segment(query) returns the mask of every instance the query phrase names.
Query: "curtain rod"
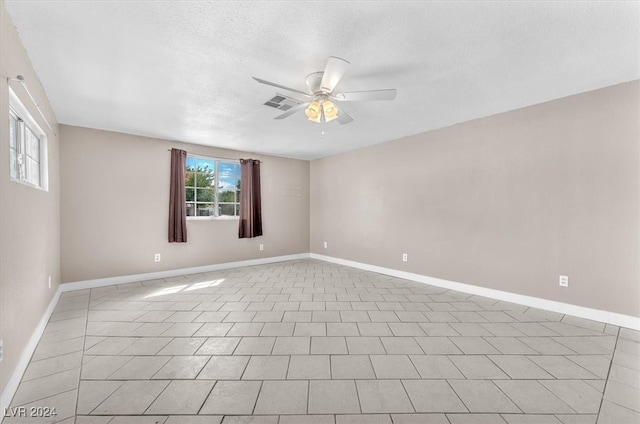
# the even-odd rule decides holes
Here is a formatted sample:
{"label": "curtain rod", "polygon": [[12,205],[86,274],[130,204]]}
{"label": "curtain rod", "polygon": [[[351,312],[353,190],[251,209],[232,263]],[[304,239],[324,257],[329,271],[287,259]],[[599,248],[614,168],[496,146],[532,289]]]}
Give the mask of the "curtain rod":
{"label": "curtain rod", "polygon": [[[209,158],[216,159],[222,159],[227,160],[240,161],[240,159],[236,158],[231,158],[219,157],[215,156],[217,157],[211,157]],[[187,152],[188,154],[203,156],[208,157],[205,155],[193,154],[188,152]],[[167,149],[167,151],[171,152],[172,149]],[[261,163],[263,162],[261,160],[257,160]]]}
{"label": "curtain rod", "polygon": [[29,90],[22,75],[18,75],[14,78],[7,78],[7,81],[19,81],[22,85],[33,103],[36,107],[42,118],[52,133],[56,136],[57,135],[43,113],[40,107]]}

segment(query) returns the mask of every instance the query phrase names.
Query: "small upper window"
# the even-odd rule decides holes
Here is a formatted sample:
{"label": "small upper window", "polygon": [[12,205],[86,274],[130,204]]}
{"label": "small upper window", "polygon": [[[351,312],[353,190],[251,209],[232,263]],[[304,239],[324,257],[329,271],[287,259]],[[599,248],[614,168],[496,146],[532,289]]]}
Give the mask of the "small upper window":
{"label": "small upper window", "polygon": [[187,216],[201,217],[239,216],[240,191],[240,167],[239,163],[203,157],[188,155],[186,161],[185,187],[186,195]]}
{"label": "small upper window", "polygon": [[11,179],[41,189],[47,190],[46,135],[31,116],[12,90],[10,90],[9,125],[10,172]]}

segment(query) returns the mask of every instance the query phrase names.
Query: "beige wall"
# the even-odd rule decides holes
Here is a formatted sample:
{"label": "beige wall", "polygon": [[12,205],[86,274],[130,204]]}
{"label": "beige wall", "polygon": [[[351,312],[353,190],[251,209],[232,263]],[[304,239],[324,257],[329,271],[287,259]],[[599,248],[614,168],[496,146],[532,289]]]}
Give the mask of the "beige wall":
{"label": "beige wall", "polygon": [[[61,129],[62,179],[62,281],[67,282],[201,266],[221,263],[308,252],[309,242],[309,162],[239,152],[91,129],[62,125]],[[234,219],[188,221],[188,244],[168,243],[167,236],[170,154],[168,150],[172,147],[182,148],[190,153],[223,158],[257,158],[262,160],[261,168],[264,236],[251,239],[238,239],[238,221]],[[155,253],[161,253],[162,261],[157,263],[152,260]],[[264,251],[259,250],[259,243],[264,244]]]}
{"label": "beige wall", "polygon": [[[639,237],[640,201],[639,147],[640,83],[635,81],[493,116],[311,162],[311,252],[491,288],[640,317]],[[569,275],[570,287],[559,288],[558,274]],[[410,255],[407,264],[400,261],[403,251]],[[322,247],[322,241],[329,241],[328,250]]]}
{"label": "beige wall", "polygon": [[[59,169],[59,145],[57,136],[48,131],[37,110],[20,84],[11,81],[11,86],[32,115],[48,134],[49,192],[42,191],[11,181],[8,154],[9,150],[8,115],[9,102],[7,77],[14,77],[19,74],[23,75],[28,87],[56,132],[58,131],[55,117],[51,111],[47,99],[3,3],[0,6],[0,314],[0,334],[4,347],[4,358],[0,365],[0,391],[4,391],[6,385],[14,370],[27,343],[49,304],[58,286],[60,279],[60,219],[59,210],[60,192]],[[48,277],[52,276],[52,289],[48,288]]]}

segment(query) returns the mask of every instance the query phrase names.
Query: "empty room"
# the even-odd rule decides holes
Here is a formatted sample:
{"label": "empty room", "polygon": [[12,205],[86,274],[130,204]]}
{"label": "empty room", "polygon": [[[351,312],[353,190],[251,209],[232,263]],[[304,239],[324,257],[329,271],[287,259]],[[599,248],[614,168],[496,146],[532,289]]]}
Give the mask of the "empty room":
{"label": "empty room", "polygon": [[640,424],[640,1],[320,1],[0,0],[0,423],[17,424]]}

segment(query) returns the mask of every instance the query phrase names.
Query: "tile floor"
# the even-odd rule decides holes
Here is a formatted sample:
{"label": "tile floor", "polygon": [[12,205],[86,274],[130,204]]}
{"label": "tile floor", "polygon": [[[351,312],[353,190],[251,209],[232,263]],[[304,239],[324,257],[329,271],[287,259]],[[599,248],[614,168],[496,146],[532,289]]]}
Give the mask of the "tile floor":
{"label": "tile floor", "polygon": [[421,284],[315,260],[302,260],[63,293],[13,400],[12,407],[27,406],[26,413],[46,413],[48,408],[55,408],[57,416],[32,418],[6,417],[3,423],[150,424],[259,423],[288,424],[407,423],[611,424],[640,424],[640,332]]}

